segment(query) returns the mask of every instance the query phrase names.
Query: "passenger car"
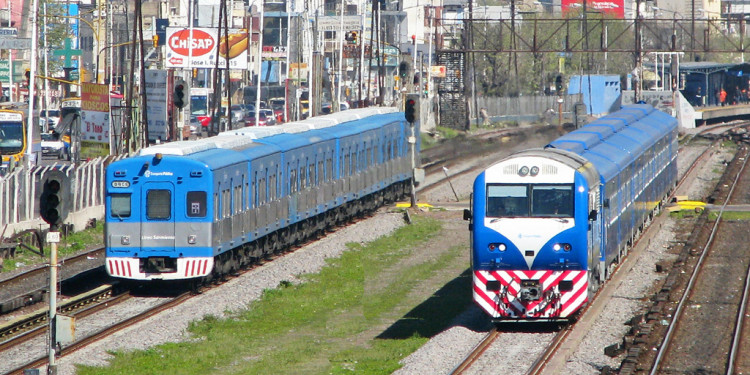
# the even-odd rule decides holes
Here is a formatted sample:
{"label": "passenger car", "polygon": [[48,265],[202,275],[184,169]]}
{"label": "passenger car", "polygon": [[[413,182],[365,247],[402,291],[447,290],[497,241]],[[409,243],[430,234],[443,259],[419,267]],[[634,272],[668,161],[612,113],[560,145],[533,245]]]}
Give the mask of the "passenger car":
{"label": "passenger car", "polygon": [[58,134],[53,132],[46,133],[41,133],[41,140],[42,156],[54,156],[59,159],[63,159],[66,154],[66,150],[64,142],[60,138]]}
{"label": "passenger car", "polygon": [[[139,155],[110,163],[106,171],[105,214],[105,269],[112,277],[136,280],[179,280],[220,277],[256,260],[268,256],[358,215],[373,211],[381,204],[404,196],[411,190],[411,155],[406,136],[409,126],[401,113],[392,108],[370,108],[358,110],[350,116],[333,116],[327,121],[307,120],[312,130],[296,133],[282,133],[287,126],[239,129],[201,140],[166,143],[142,149]],[[264,135],[268,129],[278,131]]]}
{"label": "passenger car", "polygon": [[[265,110],[261,109],[257,124],[257,126],[264,126],[275,125],[275,121],[272,116],[270,118],[267,112],[271,110]],[[251,112],[245,119],[245,126],[256,126],[255,112]]]}

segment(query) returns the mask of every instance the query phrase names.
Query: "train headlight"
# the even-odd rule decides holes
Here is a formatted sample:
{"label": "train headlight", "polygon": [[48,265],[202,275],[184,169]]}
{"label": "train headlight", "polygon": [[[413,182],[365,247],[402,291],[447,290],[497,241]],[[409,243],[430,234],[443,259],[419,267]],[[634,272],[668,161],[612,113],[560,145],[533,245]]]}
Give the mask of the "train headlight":
{"label": "train headlight", "polygon": [[501,251],[501,252],[506,250],[507,248],[505,244],[501,243],[493,243],[489,244],[488,248],[490,251],[494,251],[496,250]]}
{"label": "train headlight", "polygon": [[557,243],[553,245],[553,250],[558,251],[563,250],[567,252],[568,252],[572,250],[572,246],[570,244],[566,243]]}
{"label": "train headlight", "polygon": [[195,244],[196,242],[196,235],[189,235],[187,239],[188,244]]}
{"label": "train headlight", "polygon": [[530,175],[532,176],[536,176],[538,175],[540,170],[538,166],[533,166],[530,170]]}
{"label": "train headlight", "polygon": [[130,236],[121,236],[121,244],[124,245],[129,245],[130,243]]}
{"label": "train headlight", "polygon": [[518,173],[519,173],[520,176],[525,176],[529,174],[529,168],[526,166],[524,166],[520,168]]}

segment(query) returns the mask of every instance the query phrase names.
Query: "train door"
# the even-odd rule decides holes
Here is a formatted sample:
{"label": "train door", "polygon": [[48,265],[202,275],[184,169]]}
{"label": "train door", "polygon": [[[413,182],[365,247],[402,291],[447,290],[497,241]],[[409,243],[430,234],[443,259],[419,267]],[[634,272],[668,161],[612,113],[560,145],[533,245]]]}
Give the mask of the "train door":
{"label": "train door", "polygon": [[143,201],[141,207],[143,207],[141,214],[141,242],[144,250],[163,251],[174,251],[175,245],[174,187],[171,182],[148,182],[143,185],[141,195]]}

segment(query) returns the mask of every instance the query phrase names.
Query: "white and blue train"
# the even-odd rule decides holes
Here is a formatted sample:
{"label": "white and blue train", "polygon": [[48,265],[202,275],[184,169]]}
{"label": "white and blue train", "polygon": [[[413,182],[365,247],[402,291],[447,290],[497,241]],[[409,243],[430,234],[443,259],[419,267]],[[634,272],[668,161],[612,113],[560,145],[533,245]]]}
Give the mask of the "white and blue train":
{"label": "white and blue train", "polygon": [[106,270],[112,277],[135,280],[154,280],[209,279],[232,272],[243,266],[305,240],[353,217],[372,211],[384,203],[394,201],[409,193],[413,174],[408,139],[411,130],[402,113],[392,108],[370,108],[349,111],[274,127],[244,128],[223,133],[215,137],[157,145],[142,149],[138,155],[112,163],[106,170],[106,206],[105,226]]}
{"label": "white and blue train", "polygon": [[677,182],[678,127],[676,119],[648,105],[631,105],[563,136],[541,149],[531,149],[512,154],[484,170],[474,181],[471,208],[464,212],[465,219],[471,220],[471,260],[473,275],[473,300],[495,321],[552,321],[573,319],[609,275]]}

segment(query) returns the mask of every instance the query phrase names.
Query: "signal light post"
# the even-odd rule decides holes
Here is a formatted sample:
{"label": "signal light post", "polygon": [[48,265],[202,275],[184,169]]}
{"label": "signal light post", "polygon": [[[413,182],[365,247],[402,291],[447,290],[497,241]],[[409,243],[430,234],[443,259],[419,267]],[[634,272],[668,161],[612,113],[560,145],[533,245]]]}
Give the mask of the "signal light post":
{"label": "signal light post", "polygon": [[185,81],[182,79],[176,79],[174,83],[173,102],[174,106],[178,109],[177,112],[177,124],[179,136],[178,140],[183,140],[184,120],[182,108],[185,106],[185,99],[184,99],[186,87]]}
{"label": "signal light post", "polygon": [[48,374],[56,374],[55,358],[57,345],[57,337],[56,333],[57,325],[56,303],[57,293],[57,244],[60,238],[58,227],[67,216],[70,190],[70,181],[65,173],[56,169],[47,172],[41,182],[42,192],[39,203],[41,218],[51,226],[46,238],[51,247],[50,260],[49,315],[49,330],[50,334]]}
{"label": "signal light post", "polygon": [[411,156],[411,163],[413,175],[411,180],[410,195],[410,203],[411,207],[416,207],[416,188],[415,184],[416,174],[416,146],[415,123],[419,118],[420,95],[418,94],[406,94],[404,113],[406,121],[410,123],[410,130],[411,132],[408,140]]}

